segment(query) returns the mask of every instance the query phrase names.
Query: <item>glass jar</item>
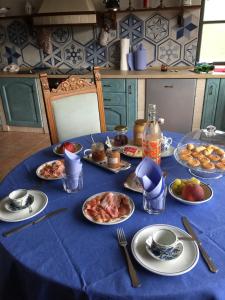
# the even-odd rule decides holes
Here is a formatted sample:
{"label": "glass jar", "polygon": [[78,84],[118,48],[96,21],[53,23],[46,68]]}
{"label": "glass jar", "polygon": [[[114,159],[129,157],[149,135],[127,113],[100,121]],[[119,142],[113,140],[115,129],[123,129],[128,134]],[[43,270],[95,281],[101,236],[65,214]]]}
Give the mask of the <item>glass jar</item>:
{"label": "glass jar", "polygon": [[136,119],[133,130],[133,134],[134,142],[133,140],[134,145],[138,146],[142,146],[142,142],[144,127],[146,123],[146,120],[144,119],[138,119],[137,121]]}
{"label": "glass jar", "polygon": [[119,125],[114,128],[114,129],[116,132],[116,134],[114,138],[114,146],[122,146],[128,144],[128,138],[126,134],[127,134],[127,132],[128,128],[126,126],[122,125]]}
{"label": "glass jar", "polygon": [[120,166],[120,152],[116,150],[114,150],[108,149],[107,151],[107,155],[108,167],[114,169],[119,168]]}
{"label": "glass jar", "polygon": [[91,147],[92,157],[93,160],[97,162],[102,161],[106,159],[106,155],[104,145],[104,144],[99,142],[97,143],[93,143]]}

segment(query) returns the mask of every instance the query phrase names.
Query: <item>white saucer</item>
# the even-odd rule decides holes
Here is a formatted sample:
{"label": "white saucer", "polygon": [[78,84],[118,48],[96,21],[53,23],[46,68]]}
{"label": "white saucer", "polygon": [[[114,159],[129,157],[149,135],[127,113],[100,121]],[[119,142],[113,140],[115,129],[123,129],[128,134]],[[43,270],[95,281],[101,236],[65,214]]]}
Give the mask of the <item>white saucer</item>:
{"label": "white saucer", "polygon": [[172,146],[170,146],[168,150],[164,151],[161,152],[161,157],[163,158],[172,156],[174,153],[175,148]]}
{"label": "white saucer", "polygon": [[34,201],[32,204],[32,212],[29,212],[29,209],[24,209],[17,211],[12,212],[6,209],[6,203],[10,200],[8,199],[10,198],[6,197],[0,201],[0,220],[7,222],[16,222],[26,220],[31,218],[35,216],[41,212],[46,206],[48,202],[48,198],[46,194],[40,191],[36,190],[28,190],[29,194],[33,195],[34,197]]}
{"label": "white saucer", "polygon": [[155,224],[145,227],[137,232],[134,236],[132,240],[131,246],[132,252],[135,258],[143,267],[152,272],[160,275],[169,276],[175,276],[183,274],[189,271],[194,268],[198,261],[199,257],[199,252],[198,247],[195,241],[182,241],[183,245],[183,250],[181,255],[177,258],[173,260],[167,261],[161,261],[157,260],[150,256],[146,250],[145,243],[147,239],[155,230],[164,229],[169,229],[173,231],[177,236],[182,237],[191,237],[183,230],[174,226],[165,224]]}
{"label": "white saucer", "polygon": [[5,206],[6,210],[7,210],[14,213],[15,212],[22,211],[20,210],[28,209],[29,211],[30,206],[32,209],[32,205],[34,201],[34,198],[29,196],[28,199],[28,200],[25,206],[18,208],[20,207],[17,207],[14,205],[13,204],[9,198],[5,203]]}

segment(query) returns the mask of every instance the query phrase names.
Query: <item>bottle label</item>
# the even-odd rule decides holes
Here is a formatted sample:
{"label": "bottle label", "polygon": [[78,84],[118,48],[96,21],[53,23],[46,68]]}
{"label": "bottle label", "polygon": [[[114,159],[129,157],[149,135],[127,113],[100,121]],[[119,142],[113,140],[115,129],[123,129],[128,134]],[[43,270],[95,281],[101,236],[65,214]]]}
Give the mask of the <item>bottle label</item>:
{"label": "bottle label", "polygon": [[108,159],[108,163],[111,164],[118,164],[119,162],[119,158],[117,157],[113,158],[111,157],[109,158]]}
{"label": "bottle label", "polygon": [[158,140],[150,141],[143,141],[143,157],[148,157],[155,161],[158,164],[160,164],[161,158],[161,141],[159,138]]}

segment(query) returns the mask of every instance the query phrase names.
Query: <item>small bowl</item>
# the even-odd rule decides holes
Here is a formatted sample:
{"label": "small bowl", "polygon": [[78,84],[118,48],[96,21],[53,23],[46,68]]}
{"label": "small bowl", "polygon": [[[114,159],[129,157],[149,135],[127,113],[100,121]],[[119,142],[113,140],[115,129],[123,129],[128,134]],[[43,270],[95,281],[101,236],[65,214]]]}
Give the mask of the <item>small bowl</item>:
{"label": "small bowl", "polygon": [[16,208],[21,208],[25,206],[26,206],[28,199],[28,195],[29,197],[28,191],[25,189],[18,189],[13,191],[9,194],[9,198],[13,206],[18,207]]}
{"label": "small bowl", "polygon": [[[64,153],[59,153],[58,150],[61,145],[62,144],[60,144],[56,145],[53,149],[53,152],[57,155],[63,157],[64,157]],[[76,148],[76,151],[72,153],[77,154],[83,149],[83,146],[81,144],[77,143],[73,143]]]}
{"label": "small bowl", "polygon": [[169,193],[177,200],[185,204],[190,205],[199,205],[208,202],[213,196],[213,191],[211,187],[209,185],[202,182],[200,182],[201,187],[204,189],[205,194],[205,198],[203,200],[195,201],[189,201],[182,198],[181,195],[178,195],[173,192],[172,187],[174,183],[174,180],[169,186]]}

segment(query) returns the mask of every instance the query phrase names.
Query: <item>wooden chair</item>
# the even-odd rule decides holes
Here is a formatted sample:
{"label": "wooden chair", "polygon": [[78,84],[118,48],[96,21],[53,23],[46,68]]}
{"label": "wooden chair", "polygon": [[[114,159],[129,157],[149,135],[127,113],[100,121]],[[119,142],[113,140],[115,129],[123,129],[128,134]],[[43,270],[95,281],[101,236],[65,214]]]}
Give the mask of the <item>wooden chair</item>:
{"label": "wooden chair", "polygon": [[50,134],[51,142],[53,144],[67,140],[76,137],[84,135],[106,131],[103,96],[100,73],[98,67],[96,67],[93,72],[94,76],[94,81],[78,78],[78,76],[73,75],[59,84],[57,88],[50,91],[47,74],[40,74],[40,79],[42,87],[46,111]]}

